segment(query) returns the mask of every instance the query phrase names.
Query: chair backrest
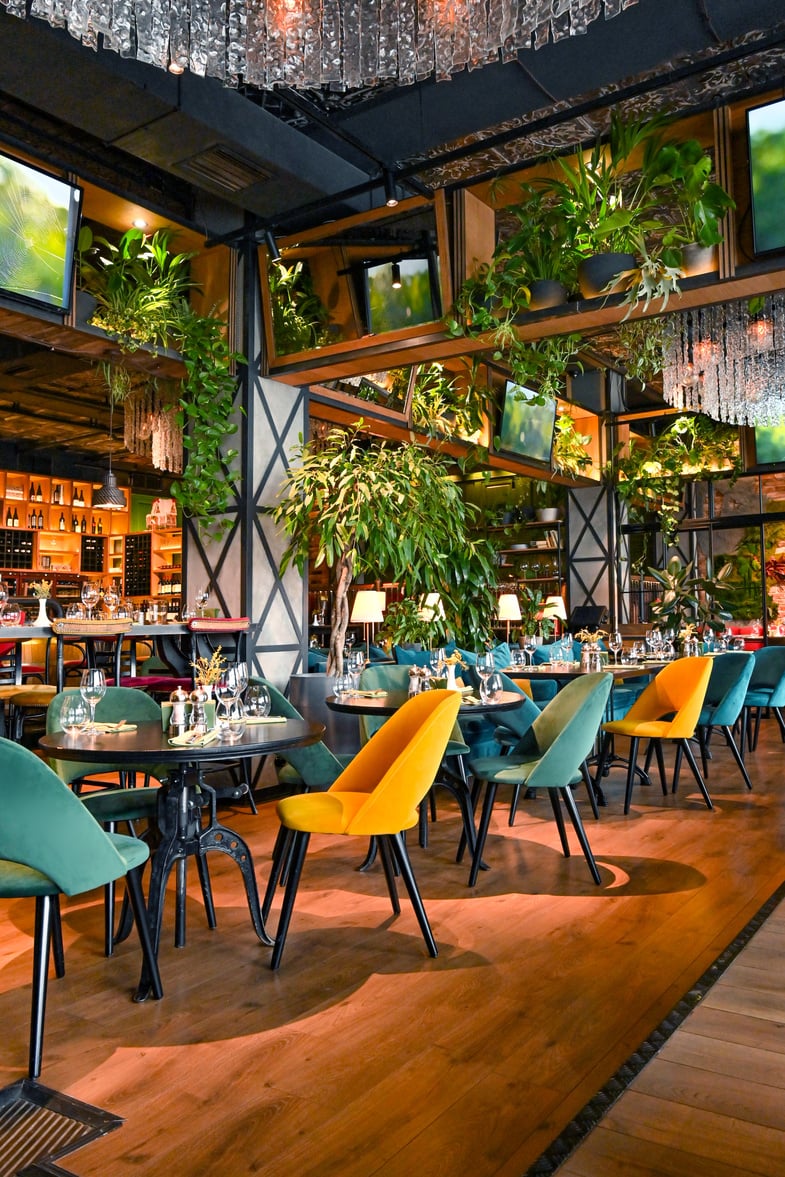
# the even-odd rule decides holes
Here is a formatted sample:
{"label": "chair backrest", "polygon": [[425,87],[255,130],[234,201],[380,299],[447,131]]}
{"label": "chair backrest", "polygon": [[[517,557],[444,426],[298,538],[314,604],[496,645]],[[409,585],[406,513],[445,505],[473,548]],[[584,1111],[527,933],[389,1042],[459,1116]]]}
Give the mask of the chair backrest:
{"label": "chair backrest", "polygon": [[[408,690],[410,664],[382,664],[366,666],[360,674],[360,688],[366,690]],[[361,744],[367,742],[373,734],[377,732],[386,721],[388,717],[371,715],[359,715],[359,723]]]}
{"label": "chair backrest", "polygon": [[522,738],[532,727],[535,721],[541,713],[541,710],[526,691],[522,689],[522,684],[501,672],[500,676],[505,691],[522,694],[524,698],[522,705],[518,708],[500,713],[498,722]]}
{"label": "chair backrest", "polygon": [[667,719],[671,715],[670,725],[663,738],[687,739],[692,737],[703,705],[712,669],[712,658],[704,656],[695,658],[681,658],[665,665],[656,675],[633,704],[625,717],[625,722],[642,722]]}
{"label": "chair backrest", "polygon": [[20,863],[39,871],[50,879],[67,895],[74,895],[103,885],[126,874],[125,863],[98,823],[82,803],[45,763],[24,747],[6,739],[0,739],[0,857]]}
{"label": "chair backrest", "polygon": [[752,652],[726,652],[713,658],[709,683],[700,716],[700,724],[732,727],[740,714],[754,667],[755,658]]}
{"label": "chair backrest", "polygon": [[457,717],[460,701],[459,692],[437,690],[424,692],[409,699],[358,753],[331,788],[330,792],[368,793],[367,802],[353,812],[344,831],[348,834],[393,834],[412,827],[418,820],[417,807],[432,786]]}
{"label": "chair backrest", "polygon": [[[322,740],[317,743],[306,747],[284,749],[277,754],[295,769],[303,782],[309,789],[323,789],[333,784],[343,770],[342,764]],[[267,687],[271,700],[271,714],[284,716],[295,719],[303,719],[302,715],[271,682],[256,676],[250,676],[248,685],[263,685]]]}
{"label": "chair backrest", "polygon": [[785,647],[779,646],[768,646],[759,648],[752,653],[755,661],[749,684],[749,690],[768,690],[772,692],[770,702],[773,706],[781,706],[785,704]]}
{"label": "chair backrest", "polygon": [[[123,719],[129,722],[161,722],[161,709],[158,703],[143,691],[134,688],[116,687],[107,687],[105,694],[96,707],[96,719],[101,722],[118,722]],[[67,784],[84,776],[99,776],[103,773],[117,771],[117,765],[110,763],[100,764],[73,761],[51,760],[51,766],[61,780]],[[61,715],[66,698],[80,695],[78,688],[68,688],[54,697],[47,708],[46,729],[48,734],[61,729]]]}
{"label": "chair backrest", "polygon": [[575,776],[594,745],[605,711],[613,680],[611,674],[603,672],[583,675],[568,682],[532,723],[532,732],[541,758],[527,781],[527,787],[536,788],[539,780],[550,787],[556,785],[567,785]]}

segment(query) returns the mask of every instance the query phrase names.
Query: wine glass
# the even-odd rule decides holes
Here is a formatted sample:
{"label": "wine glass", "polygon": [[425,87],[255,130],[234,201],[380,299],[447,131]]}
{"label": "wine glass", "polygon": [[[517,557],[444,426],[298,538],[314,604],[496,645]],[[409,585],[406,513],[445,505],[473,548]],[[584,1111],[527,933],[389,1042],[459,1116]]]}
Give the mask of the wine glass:
{"label": "wine glass", "polygon": [[513,669],[520,669],[526,665],[526,655],[524,650],[519,646],[513,646],[511,649],[511,665]]}
{"label": "wine glass", "polygon": [[90,708],[90,716],[89,725],[92,729],[95,725],[95,712],[96,706],[106,692],[106,679],[103,669],[97,668],[90,668],[83,671],[81,676],[80,689],[81,696]]}
{"label": "wine glass", "polygon": [[356,693],[359,689],[359,684],[360,676],[365,665],[365,656],[362,649],[355,650],[349,649],[346,659],[346,671],[351,677],[353,685],[353,691]]}
{"label": "wine glass", "polygon": [[237,699],[239,691],[239,683],[237,677],[226,670],[216,681],[214,685],[214,693],[217,704],[226,703],[230,703]]}
{"label": "wine glass", "polygon": [[333,693],[336,699],[342,700],[352,694],[354,684],[351,674],[344,673],[335,676],[333,686]]}
{"label": "wine glass", "polygon": [[533,659],[537,646],[536,638],[534,634],[528,633],[524,636],[523,643],[524,654],[528,657],[529,665],[533,665]]}
{"label": "wine glass", "polygon": [[481,681],[480,690],[480,697],[483,702],[495,702],[503,692],[503,682],[499,673],[494,671]]}
{"label": "wine glass", "polygon": [[620,631],[613,631],[609,636],[609,648],[614,655],[614,662],[617,666],[619,662],[619,655],[623,645],[623,639]]}
{"label": "wine glass", "polygon": [[269,690],[265,685],[259,684],[252,684],[247,688],[246,705],[246,712],[249,717],[265,717],[269,715],[271,710],[271,699]]}
{"label": "wine glass", "polygon": [[478,655],[476,665],[477,673],[480,679],[480,686],[481,692],[488,679],[495,671],[495,665],[493,655],[488,652],[484,652]]}
{"label": "wine glass", "polygon": [[437,648],[432,648],[429,653],[429,664],[433,675],[439,677],[443,677],[446,666],[446,657],[444,648],[439,647]]}
{"label": "wine glass", "polygon": [[81,593],[81,599],[84,605],[87,610],[88,620],[92,619],[92,610],[98,603],[100,595],[98,585],[90,581],[85,581],[82,586]]}
{"label": "wine glass", "polygon": [[5,586],[2,582],[2,578],[0,576],[0,611],[6,603],[8,598],[8,594],[7,590]]}
{"label": "wine glass", "polygon": [[246,662],[238,662],[228,668],[226,672],[226,676],[236,688],[236,696],[243,698],[248,686],[248,667]]}
{"label": "wine glass", "polygon": [[2,613],[0,613],[0,622],[3,626],[8,627],[19,625],[21,620],[21,610],[17,607],[11,604],[7,604],[2,607]]}
{"label": "wine glass", "polygon": [[66,698],[61,715],[62,730],[69,736],[74,736],[80,731],[84,730],[87,725],[89,712],[82,698],[75,694]]}
{"label": "wine glass", "polygon": [[204,586],[195,593],[195,603],[200,617],[204,617],[204,609],[209,597],[209,586]]}
{"label": "wine glass", "polygon": [[116,584],[113,580],[108,587],[104,590],[104,603],[109,611],[110,617],[114,617],[114,614],[120,602],[120,594]]}

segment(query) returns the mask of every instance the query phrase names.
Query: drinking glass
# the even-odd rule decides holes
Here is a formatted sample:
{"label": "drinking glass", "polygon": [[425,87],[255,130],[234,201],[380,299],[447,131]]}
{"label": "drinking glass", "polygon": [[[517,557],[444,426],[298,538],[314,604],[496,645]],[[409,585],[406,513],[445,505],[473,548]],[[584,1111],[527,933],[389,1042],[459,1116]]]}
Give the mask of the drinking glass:
{"label": "drinking glass", "polygon": [[19,625],[21,620],[21,611],[17,606],[6,604],[2,609],[2,614],[0,614],[0,621],[3,626],[9,627]]}
{"label": "drinking glass", "polygon": [[336,698],[340,700],[344,699],[352,694],[354,686],[352,676],[345,673],[335,676],[333,687],[333,692]]}
{"label": "drinking glass", "polygon": [[429,664],[433,675],[439,677],[444,675],[446,664],[446,657],[444,648],[439,647],[430,649],[429,658]]}
{"label": "drinking glass", "polygon": [[353,691],[356,693],[359,688],[359,684],[360,676],[365,665],[365,656],[363,650],[350,650],[347,655],[345,665],[346,672],[350,675],[353,685]]}
{"label": "drinking glass", "polygon": [[483,652],[477,656],[476,669],[481,682],[481,687],[494,672],[495,667],[493,655],[487,652]]}
{"label": "drinking glass", "polygon": [[2,580],[0,577],[0,610],[7,601],[8,595],[7,590],[2,582]]}
{"label": "drinking glass", "polygon": [[529,665],[533,665],[533,659],[534,653],[537,648],[536,636],[532,634],[526,634],[524,637],[524,644],[523,649],[528,658]]}
{"label": "drinking glass", "polygon": [[67,606],[66,613],[66,619],[83,619],[85,615],[85,610],[84,606],[77,602],[73,602]]}
{"label": "drinking glass", "polygon": [[620,631],[613,631],[609,636],[609,648],[614,655],[614,661],[617,666],[619,662],[619,655],[623,645],[623,639]]}
{"label": "drinking glass", "polygon": [[248,667],[246,662],[238,662],[231,666],[227,669],[226,676],[236,688],[236,695],[243,698],[248,686]]}
{"label": "drinking glass", "polygon": [[252,684],[247,688],[246,701],[246,712],[249,717],[256,716],[261,717],[265,717],[269,715],[271,710],[271,699],[269,691],[266,686],[259,684]]}
{"label": "drinking glass", "polygon": [[511,664],[513,668],[519,669],[526,665],[526,655],[524,650],[519,646],[511,648]]}
{"label": "drinking glass", "polygon": [[116,583],[112,582],[104,591],[104,602],[109,612],[111,618],[114,614],[120,602],[120,595]]}
{"label": "drinking glass", "polygon": [[483,702],[493,702],[503,693],[503,683],[501,677],[497,672],[493,672],[481,681],[479,693],[480,697]]}
{"label": "drinking glass", "polygon": [[68,736],[74,736],[79,732],[84,730],[87,725],[89,712],[81,696],[74,695],[66,698],[61,714],[61,721],[62,729]]}
{"label": "drinking glass", "polygon": [[238,698],[233,701],[229,706],[228,727],[227,736],[230,742],[237,742],[245,732],[247,724],[247,717],[245,708],[242,701]]}
{"label": "drinking glass", "polygon": [[214,685],[214,692],[216,703],[230,703],[238,698],[239,684],[237,678],[226,672],[217,679]]}
{"label": "drinking glass", "polygon": [[204,586],[195,593],[195,601],[199,616],[204,617],[204,608],[209,598],[209,586]]}
{"label": "drinking glass", "polygon": [[100,596],[98,585],[90,581],[85,581],[82,586],[81,593],[81,599],[87,611],[88,620],[92,618],[92,610],[98,603]]}
{"label": "drinking glass", "polygon": [[97,668],[90,668],[82,671],[80,686],[80,694],[90,708],[90,714],[89,727],[95,727],[95,712],[96,706],[106,692],[106,681],[103,669]]}

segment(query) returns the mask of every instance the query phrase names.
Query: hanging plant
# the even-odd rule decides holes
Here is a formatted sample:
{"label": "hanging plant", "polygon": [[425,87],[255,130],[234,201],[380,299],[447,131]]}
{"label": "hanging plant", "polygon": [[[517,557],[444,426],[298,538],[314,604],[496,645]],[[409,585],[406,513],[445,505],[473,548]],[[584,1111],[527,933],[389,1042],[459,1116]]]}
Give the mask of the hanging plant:
{"label": "hanging plant", "polygon": [[[193,253],[170,254],[174,230],[162,229],[149,236],[138,229],[128,230],[117,243],[93,235],[87,226],[80,238],[80,281],[96,300],[96,309],[89,320],[116,338],[122,351],[132,353],[142,346],[175,348],[180,354],[187,372],[177,389],[177,420],[159,422],[166,438],[160,437],[155,447],[159,461],[171,462],[175,430],[179,428],[189,458],[181,479],[170,488],[186,516],[195,520],[207,535],[220,536],[231,524],[225,516],[235,498],[229,471],[238,451],[222,449],[228,437],[237,432],[237,424],[232,420],[237,383],[233,367],[244,358],[230,349],[226,340],[227,323],[213,315],[197,315],[188,301],[188,291],[194,287],[187,268]],[[113,400],[122,402],[136,385],[122,364],[109,366],[106,377]]]}
{"label": "hanging plant", "polygon": [[729,478],[733,483],[742,471],[737,430],[732,426],[715,422],[703,415],[685,416],[679,417],[656,438],[648,443],[631,441],[625,457],[618,450],[607,471],[614,480],[617,497],[627,503],[632,518],[643,521],[652,511],[657,513],[664,538],[669,542],[675,537],[682,508],[683,489],[687,481]]}
{"label": "hanging plant", "polygon": [[275,351],[278,356],[325,346],[333,338],[329,332],[330,316],[329,312],[313,288],[310,273],[301,260],[290,267],[280,260],[271,260],[268,269],[268,279]]}
{"label": "hanging plant", "polygon": [[441,363],[432,363],[418,368],[413,391],[411,409],[412,424],[415,428],[431,437],[441,436],[467,439],[477,433],[483,426],[486,404],[474,385],[468,382],[462,384],[458,377],[448,372]]}
{"label": "hanging plant", "polygon": [[576,429],[574,419],[567,413],[562,413],[557,416],[555,425],[552,454],[552,465],[556,472],[572,477],[576,477],[586,472],[592,466],[592,459],[586,448],[591,442],[591,436],[582,434]]}

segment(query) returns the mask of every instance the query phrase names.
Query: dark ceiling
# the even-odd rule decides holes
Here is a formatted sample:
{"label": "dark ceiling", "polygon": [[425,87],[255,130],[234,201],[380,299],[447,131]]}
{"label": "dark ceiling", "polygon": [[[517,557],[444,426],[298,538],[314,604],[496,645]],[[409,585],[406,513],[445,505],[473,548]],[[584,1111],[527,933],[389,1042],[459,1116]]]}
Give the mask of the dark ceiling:
{"label": "dark ceiling", "polygon": [[[612,19],[593,22],[586,34],[518,54],[517,60],[456,74],[450,82],[427,81],[406,87],[385,86],[355,92],[225,89],[216,81],[186,74],[179,78],[102,50],[92,52],[38,19],[21,20],[0,9],[0,138],[98,184],[137,198],[209,236],[230,234],[247,225],[289,231],[383,203],[382,172],[392,170],[406,194],[460,186],[515,169],[604,132],[614,106],[640,115],[665,110],[677,115],[706,110],[737,97],[782,87],[785,76],[785,3],[781,0],[640,0]],[[15,347],[0,345],[0,435],[37,441],[35,400],[52,401],[51,381],[31,368],[22,391]],[[93,449],[104,426],[99,392],[81,434],[86,449]],[[63,445],[78,445],[82,418],[71,411]],[[56,377],[66,383],[56,396],[77,397],[78,374],[71,370]]]}

